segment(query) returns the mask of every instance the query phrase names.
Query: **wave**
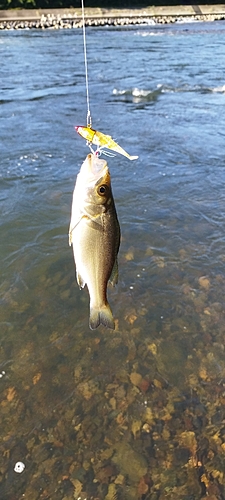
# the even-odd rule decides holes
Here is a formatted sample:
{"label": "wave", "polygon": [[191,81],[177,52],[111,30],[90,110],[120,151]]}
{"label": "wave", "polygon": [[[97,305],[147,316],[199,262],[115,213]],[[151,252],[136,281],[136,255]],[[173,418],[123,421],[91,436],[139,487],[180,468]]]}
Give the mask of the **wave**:
{"label": "wave", "polygon": [[118,97],[125,101],[129,102],[133,102],[150,101],[155,101],[162,90],[162,86],[163,85],[159,84],[156,89],[142,89],[135,87],[136,88],[126,89],[118,89],[114,88],[112,94],[113,92],[113,95]]}
{"label": "wave", "polygon": [[214,93],[225,93],[225,85],[214,87],[207,86],[201,85],[197,85],[193,86],[186,84],[179,86],[166,85],[159,83],[155,89],[145,89],[136,87],[132,88],[122,89],[113,88],[112,94],[121,100],[128,102],[135,102],[133,103],[155,101],[160,94],[169,93],[183,93],[187,92]]}
{"label": "wave", "polygon": [[225,93],[225,85],[223,85],[221,86],[215,87],[212,89],[210,90],[213,92]]}

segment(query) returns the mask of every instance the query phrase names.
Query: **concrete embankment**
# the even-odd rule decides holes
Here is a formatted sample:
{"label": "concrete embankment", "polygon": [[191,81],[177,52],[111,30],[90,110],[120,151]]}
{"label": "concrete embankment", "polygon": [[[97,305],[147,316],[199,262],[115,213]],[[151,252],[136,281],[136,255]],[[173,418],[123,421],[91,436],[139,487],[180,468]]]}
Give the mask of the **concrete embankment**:
{"label": "concrete embankment", "polygon": [[[190,20],[206,21],[225,20],[225,4],[211,5],[198,5],[194,5],[158,7],[153,6],[140,9],[117,9],[85,8],[85,24],[88,26],[102,26],[109,25],[118,26],[142,24],[148,25],[157,23],[164,24],[171,23],[183,20],[192,21]],[[12,10],[0,11],[0,29],[30,29],[34,28],[39,29],[65,29],[78,28],[82,26],[82,14],[81,9],[69,8],[71,9],[48,9]]]}

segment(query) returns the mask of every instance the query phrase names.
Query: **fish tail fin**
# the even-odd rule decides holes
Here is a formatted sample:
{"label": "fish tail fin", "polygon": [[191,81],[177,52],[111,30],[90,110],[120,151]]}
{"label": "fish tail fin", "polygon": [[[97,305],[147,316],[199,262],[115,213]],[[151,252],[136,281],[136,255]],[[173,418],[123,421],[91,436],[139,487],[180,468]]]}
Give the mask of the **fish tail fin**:
{"label": "fish tail fin", "polygon": [[115,329],[115,323],[113,317],[112,312],[108,303],[107,303],[101,308],[90,308],[90,312],[89,325],[90,329],[94,330],[95,329],[101,324],[106,327],[110,329]]}

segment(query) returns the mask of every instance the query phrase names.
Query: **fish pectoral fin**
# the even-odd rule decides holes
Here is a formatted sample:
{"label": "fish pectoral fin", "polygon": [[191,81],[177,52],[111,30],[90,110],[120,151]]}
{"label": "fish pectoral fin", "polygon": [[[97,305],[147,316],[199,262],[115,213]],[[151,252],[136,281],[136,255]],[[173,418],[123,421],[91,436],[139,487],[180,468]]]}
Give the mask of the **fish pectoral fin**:
{"label": "fish pectoral fin", "polygon": [[76,277],[78,285],[80,289],[84,288],[86,283],[85,282],[82,277],[77,270],[76,275]]}
{"label": "fish pectoral fin", "polygon": [[73,232],[75,228],[76,228],[83,218],[89,219],[90,217],[88,215],[84,214],[73,224],[74,225],[70,224],[69,231],[69,246],[71,246],[73,242]]}
{"label": "fish pectoral fin", "polygon": [[108,303],[107,303],[101,308],[95,308],[91,307],[90,309],[89,328],[93,330],[97,328],[101,324],[106,327],[110,329],[115,329],[115,323],[113,317],[112,312]]}
{"label": "fish pectoral fin", "polygon": [[118,283],[118,262],[116,257],[114,264],[109,281],[113,287],[114,286]]}
{"label": "fish pectoral fin", "polygon": [[69,231],[69,246],[71,246],[73,242],[73,232],[75,228],[76,228],[80,221],[81,221],[82,217],[77,221],[77,222],[72,225],[73,224],[70,224]]}

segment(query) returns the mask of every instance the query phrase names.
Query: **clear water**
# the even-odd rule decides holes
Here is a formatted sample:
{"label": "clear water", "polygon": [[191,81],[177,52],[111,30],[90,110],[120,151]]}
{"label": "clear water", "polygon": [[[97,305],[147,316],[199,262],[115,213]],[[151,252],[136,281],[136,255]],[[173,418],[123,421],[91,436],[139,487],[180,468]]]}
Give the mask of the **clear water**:
{"label": "clear water", "polygon": [[[93,127],[111,135],[131,154],[140,156],[138,161],[130,162],[120,155],[108,161],[112,177],[113,191],[122,232],[122,241],[119,257],[120,280],[116,289],[109,289],[109,298],[117,324],[115,333],[102,329],[92,332],[88,329],[89,299],[86,290],[80,291],[76,285],[72,249],[67,245],[72,196],[76,175],[88,151],[84,140],[77,136],[73,126],[86,123],[86,101],[82,30],[1,32],[0,38],[1,81],[0,100],[1,165],[0,170],[0,247],[1,269],[0,296],[0,342],[1,437],[0,450],[1,500],[39,499],[136,500],[196,500],[207,497],[225,499],[225,434],[224,281],[225,115],[225,81],[224,22],[125,28],[93,28],[86,30],[91,108]],[[24,473],[16,473],[13,468],[19,460],[25,464]]]}

